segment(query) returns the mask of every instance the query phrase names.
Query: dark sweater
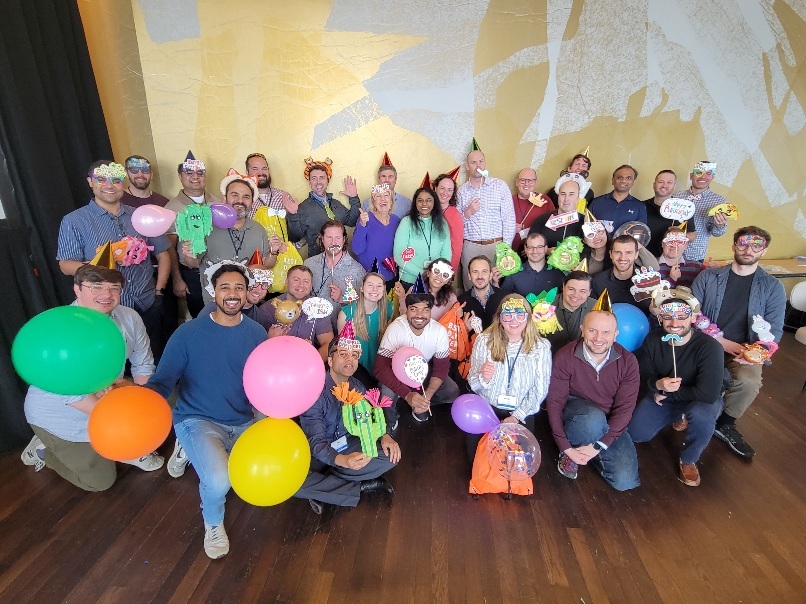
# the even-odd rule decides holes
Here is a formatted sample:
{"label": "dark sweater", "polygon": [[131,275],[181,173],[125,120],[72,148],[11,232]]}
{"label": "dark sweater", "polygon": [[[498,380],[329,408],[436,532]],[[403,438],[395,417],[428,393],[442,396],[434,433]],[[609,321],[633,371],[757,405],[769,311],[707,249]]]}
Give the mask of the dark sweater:
{"label": "dark sweater", "polygon": [[473,293],[472,289],[466,291],[458,297],[458,302],[463,305],[463,313],[472,312],[482,320],[482,324],[484,329],[488,328],[491,324],[501,300],[508,293],[492,286],[492,291],[484,307]]}
{"label": "dark sweater", "polygon": [[609,447],[625,430],[632,416],[636,404],[640,380],[638,363],[634,355],[617,343],[613,344],[609,358],[599,373],[584,357],[582,339],[565,345],[554,357],[550,386],[545,404],[555,440],[561,452],[571,447],[564,430],[563,411],[569,397],[580,397],[599,407],[608,417],[609,431],[599,440]]}
{"label": "dark sweater", "polygon": [[634,284],[630,278],[624,280],[618,279],[615,275],[614,268],[594,275],[591,284],[591,298],[596,299],[600,296],[604,289],[607,289],[611,303],[625,303],[633,305],[642,310],[645,315],[649,316],[649,299],[637,302],[630,291],[631,288]]}
{"label": "dark sweater", "polygon": [[[723,381],[723,348],[715,339],[694,328],[692,332],[692,337],[686,344],[674,347],[674,352],[678,377],[683,378],[679,391],[665,394],[669,401],[680,402],[697,401],[705,403],[713,403],[719,399]],[[643,390],[651,394],[657,393],[656,382],[665,377],[674,377],[674,366],[671,343],[661,341],[666,334],[662,328],[649,333],[637,353]]]}

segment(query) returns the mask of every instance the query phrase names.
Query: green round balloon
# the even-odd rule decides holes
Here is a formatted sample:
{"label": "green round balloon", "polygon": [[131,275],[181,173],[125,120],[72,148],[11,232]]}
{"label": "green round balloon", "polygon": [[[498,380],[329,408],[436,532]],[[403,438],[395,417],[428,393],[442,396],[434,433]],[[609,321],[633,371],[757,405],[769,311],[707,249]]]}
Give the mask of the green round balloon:
{"label": "green round balloon", "polygon": [[15,369],[26,382],[49,392],[67,395],[76,395],[97,392],[111,385],[121,373],[125,362],[126,348],[122,334],[113,321],[103,313],[92,309],[75,306],[62,306],[45,311],[34,317],[25,324],[15,338],[12,347],[12,359]]}

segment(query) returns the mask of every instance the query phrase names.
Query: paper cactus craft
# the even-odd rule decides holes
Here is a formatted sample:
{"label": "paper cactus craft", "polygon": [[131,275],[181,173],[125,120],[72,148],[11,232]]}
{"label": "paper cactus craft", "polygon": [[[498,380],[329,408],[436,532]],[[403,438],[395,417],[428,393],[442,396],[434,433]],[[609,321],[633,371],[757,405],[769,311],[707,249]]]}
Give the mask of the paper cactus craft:
{"label": "paper cactus craft", "polygon": [[565,238],[555,249],[549,257],[547,264],[562,271],[567,272],[571,271],[580,261],[580,255],[584,248],[584,244],[580,238],[575,236],[571,236]]}
{"label": "paper cactus craft", "polygon": [[553,303],[557,294],[557,288],[555,287],[548,291],[543,291],[538,295],[530,294],[526,297],[533,309],[532,315],[535,322],[541,335],[549,335],[563,330],[556,317],[556,307]]}
{"label": "paper cactus craft", "polygon": [[386,397],[382,397],[377,389],[370,390],[364,395],[353,389],[346,383],[333,387],[332,392],[335,397],[343,403],[342,410],[342,419],[347,431],[360,439],[362,451],[370,457],[378,457],[377,441],[386,433],[386,424],[382,407],[391,405],[391,401]]}
{"label": "paper cactus craft", "polygon": [[496,264],[502,276],[510,276],[520,271],[522,267],[522,262],[520,258],[508,244],[502,242],[496,246],[495,257]]}
{"label": "paper cactus craft", "polygon": [[191,243],[191,251],[194,255],[203,254],[206,250],[206,238],[213,230],[212,215],[210,208],[205,205],[191,204],[178,214],[175,222],[178,237],[180,241],[187,241]]}

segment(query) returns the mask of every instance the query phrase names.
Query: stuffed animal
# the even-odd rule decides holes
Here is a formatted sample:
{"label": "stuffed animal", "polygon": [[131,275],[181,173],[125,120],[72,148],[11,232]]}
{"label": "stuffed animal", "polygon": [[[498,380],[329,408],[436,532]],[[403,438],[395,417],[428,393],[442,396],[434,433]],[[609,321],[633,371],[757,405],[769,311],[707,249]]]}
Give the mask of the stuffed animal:
{"label": "stuffed animal", "polygon": [[716,324],[712,323],[708,317],[701,313],[700,313],[695,320],[695,326],[704,333],[714,338],[719,338],[723,336],[723,333]]}
{"label": "stuffed animal", "polygon": [[300,307],[299,303],[291,300],[281,300],[278,298],[273,298],[272,303],[275,309],[275,316],[279,324],[288,326],[294,323],[299,316],[300,312]]}

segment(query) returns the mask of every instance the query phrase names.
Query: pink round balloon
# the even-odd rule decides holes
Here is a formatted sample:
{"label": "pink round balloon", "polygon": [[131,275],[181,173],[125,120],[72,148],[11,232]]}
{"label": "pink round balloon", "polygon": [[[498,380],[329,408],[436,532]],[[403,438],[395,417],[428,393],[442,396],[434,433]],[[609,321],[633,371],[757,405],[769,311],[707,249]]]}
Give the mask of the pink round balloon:
{"label": "pink round balloon", "polygon": [[220,203],[218,204],[211,204],[210,208],[212,215],[212,224],[218,228],[227,229],[235,225],[238,219],[237,213],[232,206]]}
{"label": "pink round balloon", "polygon": [[415,381],[408,377],[405,370],[405,363],[408,358],[412,356],[423,356],[421,352],[414,347],[406,346],[398,349],[394,354],[392,360],[392,367],[395,377],[402,383],[412,388],[420,389],[421,383]]}
{"label": "pink round balloon", "polygon": [[325,381],[325,370],[323,361],[317,349],[310,342],[294,336],[279,336],[265,341],[255,348],[248,358],[244,368],[243,377],[244,389],[249,400],[255,408],[270,417],[281,419],[291,418],[299,415],[310,408],[321,394]]}
{"label": "pink round balloon", "polygon": [[169,209],[153,204],[147,204],[135,209],[132,215],[132,225],[137,232],[145,237],[156,237],[165,234],[175,220],[176,216],[175,212]]}

